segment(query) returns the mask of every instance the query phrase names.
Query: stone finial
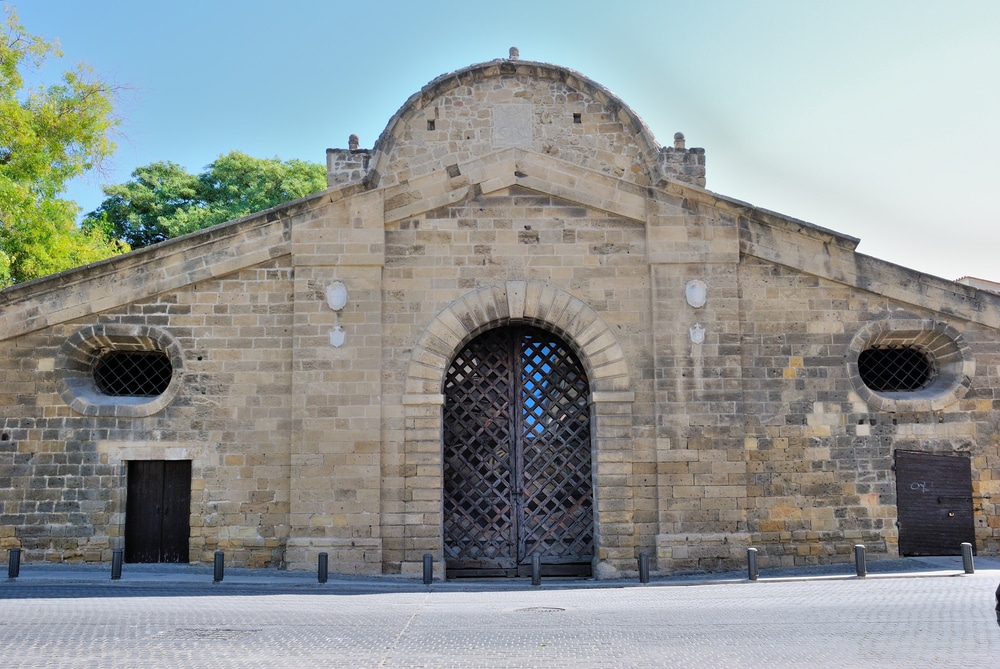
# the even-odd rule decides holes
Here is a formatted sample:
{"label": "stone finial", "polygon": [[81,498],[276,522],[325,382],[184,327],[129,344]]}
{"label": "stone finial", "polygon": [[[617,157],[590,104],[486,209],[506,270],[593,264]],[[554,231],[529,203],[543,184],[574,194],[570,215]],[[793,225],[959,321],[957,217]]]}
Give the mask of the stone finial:
{"label": "stone finial", "polygon": [[685,150],[685,138],[683,132],[678,132],[674,134],[674,149],[679,150]]}
{"label": "stone finial", "polygon": [[359,136],[355,134],[350,134],[348,142],[349,150],[354,151],[359,150]]}
{"label": "stone finial", "polygon": [[516,47],[510,47],[509,52],[509,60],[515,61],[519,59],[519,49]]}

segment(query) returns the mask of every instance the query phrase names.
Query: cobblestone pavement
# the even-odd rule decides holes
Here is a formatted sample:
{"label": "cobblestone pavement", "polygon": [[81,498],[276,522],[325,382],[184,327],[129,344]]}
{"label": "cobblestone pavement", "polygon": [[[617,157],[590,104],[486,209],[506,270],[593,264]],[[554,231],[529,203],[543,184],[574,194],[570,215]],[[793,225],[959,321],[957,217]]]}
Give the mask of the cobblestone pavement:
{"label": "cobblestone pavement", "polygon": [[218,585],[199,571],[151,572],[115,583],[93,572],[48,570],[42,577],[0,581],[0,656],[5,667],[441,667],[839,667],[979,667],[996,666],[1000,655],[1000,630],[994,593],[1000,581],[1000,560],[969,575],[957,571],[872,575],[865,579],[803,573],[789,579],[763,578],[754,584],[733,574],[728,578],[602,584],[547,580],[538,589],[522,583],[446,582],[427,587],[411,581],[334,579],[322,586],[306,578],[230,578]]}

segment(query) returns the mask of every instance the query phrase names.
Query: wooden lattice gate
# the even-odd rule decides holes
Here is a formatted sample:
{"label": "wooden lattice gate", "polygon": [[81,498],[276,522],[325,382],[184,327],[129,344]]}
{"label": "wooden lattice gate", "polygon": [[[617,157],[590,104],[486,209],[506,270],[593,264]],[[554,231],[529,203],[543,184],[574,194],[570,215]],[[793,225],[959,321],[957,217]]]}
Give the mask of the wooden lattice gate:
{"label": "wooden lattice gate", "polygon": [[530,326],[511,326],[491,330],[471,341],[454,359],[446,376],[444,421],[444,549],[448,576],[513,576],[530,574],[531,555],[540,554],[543,575],[589,575],[594,552],[594,536],[589,398],[589,383],[581,364],[571,350],[555,335]]}

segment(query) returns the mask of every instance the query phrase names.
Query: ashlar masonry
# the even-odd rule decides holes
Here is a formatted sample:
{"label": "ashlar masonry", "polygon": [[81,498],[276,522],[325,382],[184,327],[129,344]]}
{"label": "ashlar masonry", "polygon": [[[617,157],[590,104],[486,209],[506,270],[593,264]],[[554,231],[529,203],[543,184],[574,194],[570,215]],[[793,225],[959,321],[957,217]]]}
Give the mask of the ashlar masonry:
{"label": "ashlar masonry", "polygon": [[1000,406],[1000,295],[858,254],[857,239],[707,191],[705,153],[677,134],[662,147],[636,113],[606,88],[567,68],[511,57],[468,67],[436,78],[406,101],[370,150],[352,136],[348,148],[327,150],[328,191],[130,254],[0,291],[0,550],[18,547],[28,561],[110,562],[113,549],[124,548],[126,560],[209,563],[218,549],[236,566],[311,569],[324,551],[334,573],[419,575],[429,552],[439,577],[524,575],[536,553],[546,573],[634,576],[639,552],[649,552],[655,574],[741,566],[748,546],[757,547],[761,567],[850,561],[855,544],[865,544],[871,557],[955,553],[967,540],[983,555],[1000,553]]}

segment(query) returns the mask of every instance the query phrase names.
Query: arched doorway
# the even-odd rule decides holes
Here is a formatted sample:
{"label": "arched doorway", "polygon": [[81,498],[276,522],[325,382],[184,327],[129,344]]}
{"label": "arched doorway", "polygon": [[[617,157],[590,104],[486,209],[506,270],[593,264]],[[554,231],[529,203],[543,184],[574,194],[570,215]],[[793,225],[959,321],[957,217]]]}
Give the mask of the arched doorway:
{"label": "arched doorway", "polygon": [[443,472],[444,482],[444,550],[447,576],[514,576],[530,574],[531,555],[539,553],[545,575],[589,575],[594,554],[593,488],[588,377],[574,352],[556,335],[524,324],[496,328],[476,337],[454,357],[445,377]]}

